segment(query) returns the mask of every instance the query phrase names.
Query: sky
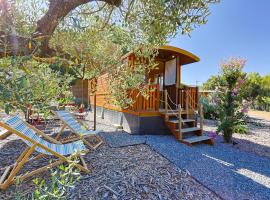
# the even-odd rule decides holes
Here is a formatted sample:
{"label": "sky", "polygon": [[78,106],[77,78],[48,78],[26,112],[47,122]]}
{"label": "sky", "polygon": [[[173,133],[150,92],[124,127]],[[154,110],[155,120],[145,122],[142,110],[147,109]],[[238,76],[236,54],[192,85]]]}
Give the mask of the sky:
{"label": "sky", "polygon": [[178,35],[177,37],[170,40],[170,45],[176,46],[191,52],[201,58],[201,61],[197,63],[186,65],[182,67],[182,82],[186,84],[196,85],[196,84],[200,85],[208,79],[211,75],[215,75],[219,73],[219,64],[223,61],[231,57],[240,57],[246,59],[247,61],[244,71],[249,72],[257,72],[262,75],[270,74],[270,0],[221,0],[221,3],[210,6],[211,13],[206,24],[196,28],[191,34],[191,36]]}

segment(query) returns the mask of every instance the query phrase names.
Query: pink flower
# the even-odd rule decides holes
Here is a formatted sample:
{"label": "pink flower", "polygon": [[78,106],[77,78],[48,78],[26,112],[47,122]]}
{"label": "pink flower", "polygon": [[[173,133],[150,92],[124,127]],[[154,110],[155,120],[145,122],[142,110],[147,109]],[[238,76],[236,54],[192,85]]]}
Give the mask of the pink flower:
{"label": "pink flower", "polygon": [[237,69],[242,69],[246,63],[246,60],[245,59],[232,57],[233,58],[229,58],[226,62],[225,60],[222,64],[221,62],[221,67],[224,69],[231,69],[233,70],[239,68]]}
{"label": "pink flower", "polygon": [[242,108],[241,112],[244,113],[248,113],[248,109],[249,110],[247,107],[243,107],[245,108]]}
{"label": "pink flower", "polygon": [[218,135],[217,134],[216,131],[213,130],[209,132],[208,135],[209,137],[214,138]]}
{"label": "pink flower", "polygon": [[239,86],[240,85],[244,84],[245,81],[243,79],[239,79],[238,82]]}
{"label": "pink flower", "polygon": [[231,96],[234,97],[238,96],[237,95],[237,93],[233,92],[232,92]]}
{"label": "pink flower", "polygon": [[233,89],[233,93],[236,94],[238,93],[238,88],[234,88],[236,89]]}

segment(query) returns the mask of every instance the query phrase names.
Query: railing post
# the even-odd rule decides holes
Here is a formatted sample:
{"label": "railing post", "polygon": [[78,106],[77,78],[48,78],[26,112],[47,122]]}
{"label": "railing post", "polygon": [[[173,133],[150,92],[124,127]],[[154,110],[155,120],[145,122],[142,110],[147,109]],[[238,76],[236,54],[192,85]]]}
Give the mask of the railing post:
{"label": "railing post", "polygon": [[179,138],[178,139],[182,140],[182,117],[181,104],[179,104],[178,107],[178,122],[179,126],[178,124],[179,134]]}
{"label": "railing post", "polygon": [[196,105],[195,106],[197,110],[199,106],[200,95],[199,92],[199,88],[197,85],[196,90],[196,98],[197,96],[196,101]]}
{"label": "railing post", "polygon": [[168,121],[168,93],[166,89],[164,91],[165,105],[165,120]]}
{"label": "railing post", "polygon": [[186,102],[185,106],[187,119],[189,118],[189,91],[187,88],[186,93]]}
{"label": "railing post", "polygon": [[156,88],[156,109],[154,110],[158,111],[159,109],[160,103],[159,105],[160,98],[160,94],[159,85],[157,85]]}
{"label": "railing post", "polygon": [[204,118],[203,109],[203,105],[201,104],[199,104],[200,112],[200,129],[203,130],[203,124]]}

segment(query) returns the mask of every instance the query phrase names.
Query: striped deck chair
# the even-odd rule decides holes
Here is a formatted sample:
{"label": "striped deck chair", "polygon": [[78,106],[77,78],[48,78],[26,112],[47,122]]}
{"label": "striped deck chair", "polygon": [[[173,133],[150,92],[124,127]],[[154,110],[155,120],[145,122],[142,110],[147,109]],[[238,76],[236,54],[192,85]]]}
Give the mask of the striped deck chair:
{"label": "striped deck chair", "polygon": [[[87,130],[83,129],[81,124],[77,121],[71,113],[64,110],[61,110],[57,111],[51,111],[62,121],[63,125],[60,131],[57,135],[55,139],[58,140],[60,136],[66,127],[68,127],[74,135],[76,136],[66,140],[61,141],[64,143],[81,139],[87,146],[94,150],[98,148],[103,142],[103,140],[96,134],[100,132],[100,131]],[[94,136],[98,140],[98,144],[94,145],[90,144],[85,138],[90,137],[90,136]]]}
{"label": "striped deck chair", "polygon": [[[17,177],[23,180],[37,174],[59,165],[65,162],[70,162],[75,157],[80,158],[81,162],[79,163],[74,163],[81,171],[85,172],[89,172],[86,164],[83,158],[80,153],[83,151],[88,151],[84,145],[81,141],[73,142],[74,143],[63,144],[56,140],[50,137],[41,131],[20,119],[18,116],[15,116],[10,118],[4,122],[0,121],[0,127],[1,127],[18,136],[27,144],[27,147],[19,157],[16,162],[12,165],[7,167],[4,172],[0,179],[0,189],[6,189],[10,185],[14,183]],[[22,175],[17,175],[19,171],[25,163],[32,161],[36,159],[48,156],[48,155],[52,155],[58,158],[56,161],[45,166],[32,171]],[[40,154],[30,159],[31,154],[36,151]]]}

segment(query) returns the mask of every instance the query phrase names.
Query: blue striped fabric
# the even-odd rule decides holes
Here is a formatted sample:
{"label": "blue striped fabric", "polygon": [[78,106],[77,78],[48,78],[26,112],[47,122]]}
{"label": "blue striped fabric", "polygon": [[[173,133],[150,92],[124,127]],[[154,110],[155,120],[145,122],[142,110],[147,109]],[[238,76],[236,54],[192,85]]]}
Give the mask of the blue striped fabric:
{"label": "blue striped fabric", "polygon": [[[40,144],[41,144],[55,152],[56,152],[61,155],[69,155],[79,151],[86,150],[86,149],[82,141],[72,142],[74,143],[62,144],[55,144],[48,142],[35,133],[34,130],[31,129],[17,116],[8,119],[5,123],[7,125],[26,136],[26,137],[30,138]],[[39,152],[45,154],[50,155],[52,154],[48,152],[42,148],[36,146],[35,150]],[[28,146],[32,146],[32,143],[27,140],[23,139],[23,140]]]}
{"label": "blue striped fabric", "polygon": [[59,110],[61,111],[55,111],[61,120],[62,120],[68,125],[71,130],[78,134],[83,135],[93,135],[98,133],[100,131],[86,130],[82,128],[82,127],[72,115],[72,114],[64,110]]}

